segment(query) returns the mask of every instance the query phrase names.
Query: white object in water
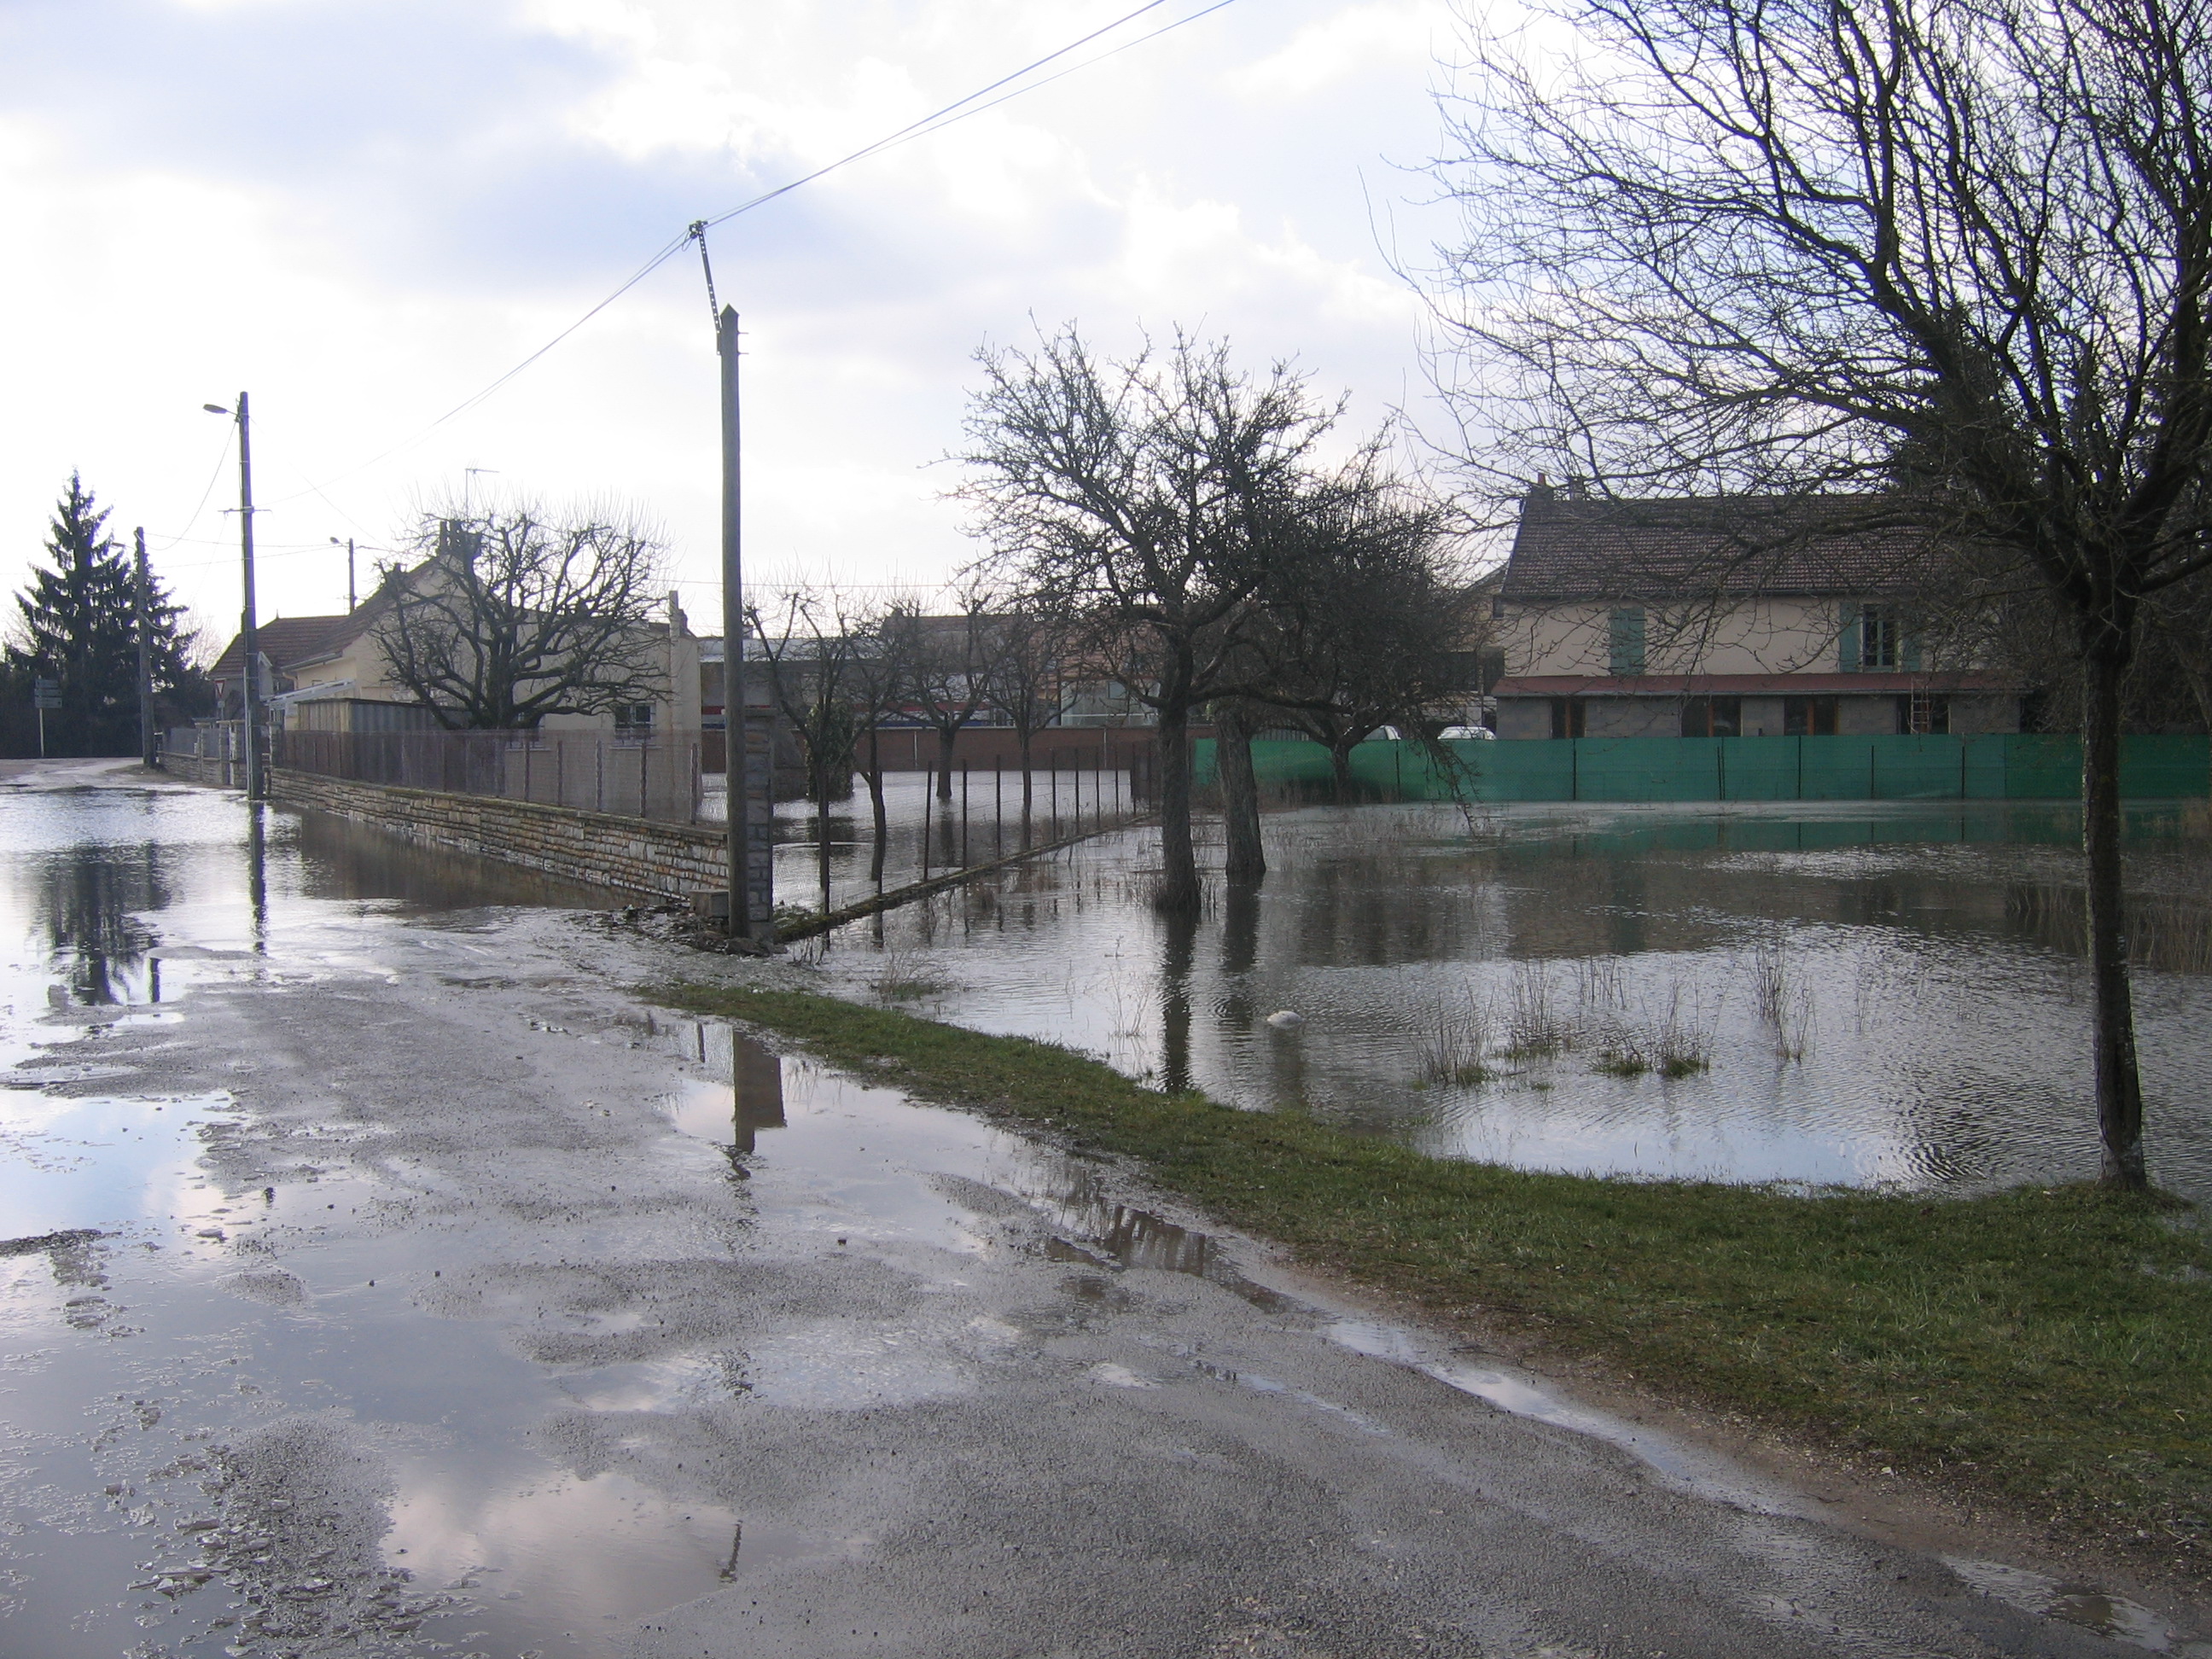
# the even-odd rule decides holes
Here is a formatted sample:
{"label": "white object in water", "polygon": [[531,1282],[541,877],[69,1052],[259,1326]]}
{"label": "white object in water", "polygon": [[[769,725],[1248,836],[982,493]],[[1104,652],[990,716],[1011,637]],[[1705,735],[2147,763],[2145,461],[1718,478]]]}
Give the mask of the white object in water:
{"label": "white object in water", "polygon": [[1280,1010],[1267,1017],[1266,1023],[1279,1030],[1290,1030],[1302,1027],[1305,1022],[1304,1017],[1296,1012],[1289,1010]]}

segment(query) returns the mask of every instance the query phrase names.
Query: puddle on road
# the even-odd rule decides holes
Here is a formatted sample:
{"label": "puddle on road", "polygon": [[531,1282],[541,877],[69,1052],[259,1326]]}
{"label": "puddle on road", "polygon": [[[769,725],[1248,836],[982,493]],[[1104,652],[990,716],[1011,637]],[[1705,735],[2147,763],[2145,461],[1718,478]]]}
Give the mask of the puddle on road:
{"label": "puddle on road", "polygon": [[1970,1587],[2024,1612],[2085,1628],[2109,1639],[2154,1653],[2175,1655],[2178,1659],[2212,1659],[2212,1643],[2193,1639],[2148,1607],[2098,1587],[2051,1577],[2001,1564],[1964,1558],[1944,1557],[1944,1564]]}

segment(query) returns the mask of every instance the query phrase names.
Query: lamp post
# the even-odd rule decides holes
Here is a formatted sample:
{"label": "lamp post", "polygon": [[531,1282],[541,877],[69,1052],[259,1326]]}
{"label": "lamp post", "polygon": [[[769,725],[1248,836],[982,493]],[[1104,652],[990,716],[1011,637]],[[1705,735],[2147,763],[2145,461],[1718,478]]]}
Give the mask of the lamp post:
{"label": "lamp post", "polygon": [[260,746],[260,698],[253,559],[253,508],[251,492],[250,419],[247,393],[240,391],[234,409],[210,402],[203,406],[210,413],[234,416],[238,428],[240,462],[240,506],[243,589],[241,640],[243,653],[243,708],[247,768],[247,799],[257,803],[266,797]]}
{"label": "lamp post", "polygon": [[[347,614],[350,616],[356,607],[355,538],[348,537],[343,543],[347,554],[348,593]],[[333,546],[339,544],[339,538],[332,537],[328,538]]]}

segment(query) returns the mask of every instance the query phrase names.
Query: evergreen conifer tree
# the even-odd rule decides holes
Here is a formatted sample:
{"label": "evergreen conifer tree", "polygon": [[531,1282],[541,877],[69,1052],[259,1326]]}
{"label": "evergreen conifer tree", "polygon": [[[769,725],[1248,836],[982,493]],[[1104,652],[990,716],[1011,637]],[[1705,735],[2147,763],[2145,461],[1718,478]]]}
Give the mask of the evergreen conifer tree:
{"label": "evergreen conifer tree", "polygon": [[[29,702],[33,678],[54,679],[60,684],[62,708],[46,716],[46,750],[52,756],[128,755],[136,752],[138,742],[137,607],[132,556],[104,529],[108,514],[74,472],[55,510],[45,546],[52,564],[34,570],[30,584],[18,598],[17,639],[8,647],[4,691],[13,715]],[[202,678],[186,659],[176,628],[181,608],[171,603],[155,579],[149,611],[155,695],[172,702],[193,701]]]}

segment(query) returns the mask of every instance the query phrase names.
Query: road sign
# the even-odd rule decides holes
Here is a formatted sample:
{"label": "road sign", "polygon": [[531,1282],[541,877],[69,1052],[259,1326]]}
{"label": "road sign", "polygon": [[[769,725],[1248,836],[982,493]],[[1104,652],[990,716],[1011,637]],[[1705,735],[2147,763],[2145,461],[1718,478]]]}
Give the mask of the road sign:
{"label": "road sign", "polygon": [[40,710],[58,710],[62,708],[61,690],[58,681],[46,678],[35,678],[33,684],[34,708]]}

